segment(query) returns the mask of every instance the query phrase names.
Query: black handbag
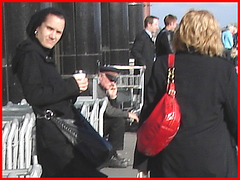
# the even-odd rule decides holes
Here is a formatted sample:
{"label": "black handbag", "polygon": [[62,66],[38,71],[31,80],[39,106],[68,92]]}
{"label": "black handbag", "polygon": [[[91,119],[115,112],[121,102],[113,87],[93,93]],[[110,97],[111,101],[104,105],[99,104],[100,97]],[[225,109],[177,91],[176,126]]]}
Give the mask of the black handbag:
{"label": "black handbag", "polygon": [[80,112],[79,113],[77,109],[75,109],[77,114],[78,119],[65,119],[60,117],[56,117],[52,111],[50,110],[46,110],[45,117],[48,120],[52,121],[65,136],[73,146],[77,148],[95,167],[99,167],[101,165],[110,158],[110,153],[112,149],[112,147],[110,143],[105,139],[99,135],[99,134],[91,125]]}

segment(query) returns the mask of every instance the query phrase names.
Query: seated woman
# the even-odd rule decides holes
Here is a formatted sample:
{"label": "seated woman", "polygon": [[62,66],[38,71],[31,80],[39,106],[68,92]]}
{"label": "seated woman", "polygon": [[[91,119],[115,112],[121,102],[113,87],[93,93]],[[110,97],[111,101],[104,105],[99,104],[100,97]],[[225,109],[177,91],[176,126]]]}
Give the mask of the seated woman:
{"label": "seated woman", "polygon": [[[17,50],[13,60],[13,70],[17,75],[22,86],[24,95],[29,104],[31,105],[37,117],[43,117],[47,109],[52,110],[57,116],[70,119],[77,118],[77,116],[73,104],[79,94],[87,89],[88,85],[88,78],[76,78],[72,77],[68,79],[62,79],[55,66],[54,55],[54,48],[61,38],[64,32],[66,22],[65,17],[61,11],[53,8],[47,8],[35,13],[31,18],[26,30],[27,30],[28,39],[24,40],[17,48]],[[72,145],[58,129],[53,123],[45,118],[37,118],[36,129],[37,153],[39,159],[39,163],[42,165],[43,171],[42,177],[105,177],[107,176],[101,173],[76,149]]]}

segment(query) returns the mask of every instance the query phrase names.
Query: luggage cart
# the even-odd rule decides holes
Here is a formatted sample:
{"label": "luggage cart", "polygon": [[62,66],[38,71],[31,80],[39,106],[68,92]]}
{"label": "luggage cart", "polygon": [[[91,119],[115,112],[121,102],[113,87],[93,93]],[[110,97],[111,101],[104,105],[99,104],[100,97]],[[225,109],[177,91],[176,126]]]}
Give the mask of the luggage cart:
{"label": "luggage cart", "polygon": [[89,122],[100,135],[101,136],[103,136],[103,119],[104,113],[106,109],[108,101],[108,98],[106,97],[102,99],[92,99],[91,97],[87,96],[79,96],[74,104],[76,108],[80,110],[81,113]]}
{"label": "luggage cart", "polygon": [[31,108],[28,104],[12,104],[10,101],[6,106],[2,107],[3,112],[2,125],[2,169],[2,177],[40,177],[42,173],[42,168],[37,159],[35,140],[35,123],[36,119],[34,114]]}
{"label": "luggage cart", "polygon": [[[118,65],[114,65],[110,67],[112,67],[116,68],[120,70],[120,73],[117,81],[118,93],[119,98],[122,103],[122,109],[132,110],[133,111],[139,113],[143,105],[144,101],[144,74],[146,67],[144,66],[131,66],[133,65],[128,66]],[[130,104],[126,104],[127,101],[130,101]]]}

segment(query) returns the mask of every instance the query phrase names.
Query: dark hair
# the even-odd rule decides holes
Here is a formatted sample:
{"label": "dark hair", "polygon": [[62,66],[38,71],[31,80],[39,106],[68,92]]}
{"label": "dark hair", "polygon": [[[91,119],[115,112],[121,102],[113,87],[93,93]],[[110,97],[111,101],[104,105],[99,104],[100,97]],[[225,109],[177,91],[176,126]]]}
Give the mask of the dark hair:
{"label": "dark hair", "polygon": [[160,19],[158,17],[152,16],[147,16],[144,21],[144,27],[146,28],[149,22],[151,25],[153,23],[153,19]]}
{"label": "dark hair", "polygon": [[37,12],[33,15],[32,16],[27,26],[26,31],[28,36],[32,39],[36,38],[35,37],[35,31],[37,27],[41,26],[41,24],[45,21],[47,16],[50,14],[52,14],[58,16],[60,18],[64,19],[66,21],[65,15],[64,14],[61,10],[51,7],[49,8],[48,8],[41,10]]}
{"label": "dark hair", "polygon": [[165,26],[166,26],[177,20],[177,17],[171,14],[167,14],[169,15],[165,16],[164,21]]}

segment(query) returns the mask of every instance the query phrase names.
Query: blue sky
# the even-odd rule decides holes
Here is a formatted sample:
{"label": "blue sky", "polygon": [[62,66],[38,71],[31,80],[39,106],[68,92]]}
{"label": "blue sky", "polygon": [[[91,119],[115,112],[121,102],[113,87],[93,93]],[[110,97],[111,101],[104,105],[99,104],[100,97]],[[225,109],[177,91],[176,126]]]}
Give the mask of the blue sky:
{"label": "blue sky", "polygon": [[179,22],[184,14],[190,9],[193,8],[199,10],[207,10],[211,12],[215,17],[218,20],[220,27],[224,27],[228,24],[237,22],[238,18],[237,17],[237,12],[238,10],[237,3],[164,3],[158,2],[160,3],[151,3],[150,10],[150,14],[159,17],[159,25],[162,29],[164,27],[163,18],[168,14],[172,14],[178,17],[178,22]]}

